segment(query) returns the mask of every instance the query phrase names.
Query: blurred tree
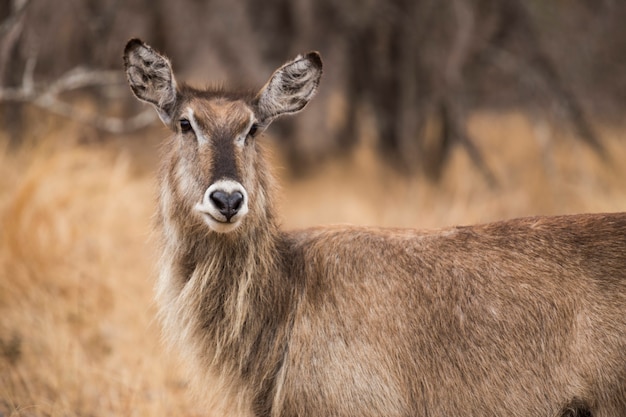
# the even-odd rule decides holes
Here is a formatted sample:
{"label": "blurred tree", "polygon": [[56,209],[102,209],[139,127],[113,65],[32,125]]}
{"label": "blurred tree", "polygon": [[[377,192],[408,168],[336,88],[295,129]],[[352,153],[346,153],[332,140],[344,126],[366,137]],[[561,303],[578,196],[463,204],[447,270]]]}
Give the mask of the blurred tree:
{"label": "blurred tree", "polygon": [[[382,157],[402,172],[422,171],[435,180],[440,176],[452,146],[462,146],[490,183],[496,182],[467,128],[467,116],[481,108],[522,108],[540,117],[550,109],[560,124],[571,126],[580,138],[602,155],[602,143],[589,120],[620,121],[626,95],[626,3],[611,0],[554,2],[535,0],[348,0],[339,2],[328,0],[195,0],[86,0],[78,2],[49,2],[41,0],[0,0],[0,123],[17,137],[24,122],[21,118],[23,103],[36,102],[37,93],[21,100],[7,99],[6,91],[26,87],[40,94],[79,67],[82,71],[120,71],[120,50],[129,37],[141,37],[170,56],[179,76],[194,80],[212,80],[257,87],[266,80],[272,70],[294,54],[317,48],[326,61],[324,81],[319,96],[302,118],[277,124],[274,131],[285,146],[294,170],[306,171],[307,167],[330,155],[350,152],[362,140],[364,125],[373,129],[365,135],[374,139]],[[121,80],[86,90],[98,104],[97,116],[112,117],[140,112]],[[77,118],[103,129],[108,125],[84,115]],[[128,126],[135,129],[143,124],[136,121]],[[72,118],[73,111],[57,112]],[[125,104],[110,105],[111,100]]]}

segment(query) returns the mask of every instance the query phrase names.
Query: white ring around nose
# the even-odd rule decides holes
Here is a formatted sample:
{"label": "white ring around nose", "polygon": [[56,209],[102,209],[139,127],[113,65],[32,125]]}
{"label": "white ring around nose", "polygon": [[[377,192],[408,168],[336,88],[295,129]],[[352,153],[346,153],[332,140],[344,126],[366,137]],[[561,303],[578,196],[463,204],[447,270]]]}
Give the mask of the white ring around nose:
{"label": "white ring around nose", "polygon": [[[201,203],[196,204],[195,208],[202,216],[212,230],[221,233],[226,233],[236,229],[240,225],[242,220],[248,212],[248,196],[246,190],[239,182],[231,180],[219,180],[208,187],[204,194],[203,199]],[[214,191],[221,191],[230,194],[237,192],[242,193],[243,200],[236,214],[229,220],[220,211],[215,205],[210,196]]]}

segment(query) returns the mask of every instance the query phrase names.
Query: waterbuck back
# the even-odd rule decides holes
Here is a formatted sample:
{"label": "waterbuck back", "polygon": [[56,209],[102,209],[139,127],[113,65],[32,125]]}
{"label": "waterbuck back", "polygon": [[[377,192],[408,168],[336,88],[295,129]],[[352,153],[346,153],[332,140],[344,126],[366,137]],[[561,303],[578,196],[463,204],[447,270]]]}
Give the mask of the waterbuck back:
{"label": "waterbuck back", "polygon": [[283,232],[278,226],[273,201],[274,181],[266,164],[259,136],[274,118],[301,110],[316,93],[322,71],[322,61],[315,51],[279,67],[259,93],[235,93],[220,89],[196,89],[176,81],[169,60],[136,38],[128,43],[123,56],[131,90],[141,100],[153,105],[174,136],[167,142],[161,169],[158,224],[163,236],[157,299],[165,336],[193,363],[194,375],[199,378],[205,397],[213,397],[214,412],[253,416],[584,416],[605,417],[626,416],[626,214],[596,214],[518,219],[490,224],[429,231],[365,228],[342,226]]}

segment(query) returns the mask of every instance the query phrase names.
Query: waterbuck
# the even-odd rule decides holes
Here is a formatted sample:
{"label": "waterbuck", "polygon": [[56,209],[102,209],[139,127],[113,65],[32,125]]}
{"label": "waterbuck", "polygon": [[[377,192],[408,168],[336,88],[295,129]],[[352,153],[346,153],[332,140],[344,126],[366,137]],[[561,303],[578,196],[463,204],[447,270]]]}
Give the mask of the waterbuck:
{"label": "waterbuck", "polygon": [[169,60],[135,38],[125,46],[124,63],[130,87],[139,100],[152,104],[173,135],[165,146],[160,181],[158,224],[162,232],[162,256],[156,294],[165,336],[193,362],[196,375],[208,382],[226,411],[246,416],[542,416],[579,415],[599,417],[626,416],[626,214],[598,214],[525,218],[483,225],[428,231],[341,226],[284,231],[279,228],[273,196],[275,186],[258,137],[274,118],[301,110],[316,93],[323,65],[316,51],[300,56],[277,69],[259,93],[230,92],[221,88],[196,89],[175,80]]}

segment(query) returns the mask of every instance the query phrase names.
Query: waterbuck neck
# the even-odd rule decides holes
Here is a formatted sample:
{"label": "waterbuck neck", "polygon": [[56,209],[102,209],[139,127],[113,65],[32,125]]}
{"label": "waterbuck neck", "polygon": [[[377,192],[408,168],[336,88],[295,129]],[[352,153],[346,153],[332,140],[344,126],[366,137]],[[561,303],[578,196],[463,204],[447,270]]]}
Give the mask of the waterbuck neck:
{"label": "waterbuck neck", "polygon": [[[204,369],[223,376],[232,381],[252,382],[257,386],[269,383],[274,376],[267,374],[269,368],[273,374],[280,364],[286,344],[286,336],[289,326],[282,325],[290,322],[289,313],[296,297],[290,292],[294,289],[286,283],[282,272],[283,252],[280,248],[282,241],[271,212],[265,212],[267,220],[259,222],[246,222],[236,232],[225,234],[205,231],[186,232],[194,235],[194,239],[187,238],[177,242],[166,240],[162,262],[172,265],[165,273],[172,273],[172,278],[178,281],[178,288],[170,302],[175,306],[172,310],[183,314],[177,318],[166,313],[162,318],[167,327],[176,327],[184,335],[182,344],[187,348],[189,357],[204,358]],[[271,353],[263,359],[257,356],[268,349]],[[161,294],[157,297],[164,301],[171,295]],[[277,331],[268,331],[268,323],[275,323],[270,327]]]}
{"label": "waterbuck neck", "polygon": [[[162,318],[167,327],[174,329],[184,328],[184,345],[191,349],[190,356],[207,358],[207,368],[227,367],[230,373],[238,375],[250,374],[251,353],[260,340],[272,335],[261,335],[262,323],[277,319],[271,315],[290,304],[284,293],[286,286],[271,282],[279,276],[281,258],[279,244],[281,240],[274,213],[273,192],[273,179],[265,164],[261,147],[257,144],[258,157],[249,168],[254,174],[254,186],[248,186],[250,197],[249,213],[238,228],[229,233],[219,233],[208,228],[202,218],[194,209],[195,199],[189,197],[189,190],[197,188],[191,181],[202,177],[185,175],[186,162],[175,149],[176,143],[172,142],[165,156],[160,178],[159,215],[158,224],[162,228],[163,244],[162,262],[164,266],[161,281],[169,286],[159,286],[157,298],[164,303],[175,306],[170,312],[190,312],[180,317],[167,313]],[[273,300],[270,304],[259,303],[260,300]]]}

